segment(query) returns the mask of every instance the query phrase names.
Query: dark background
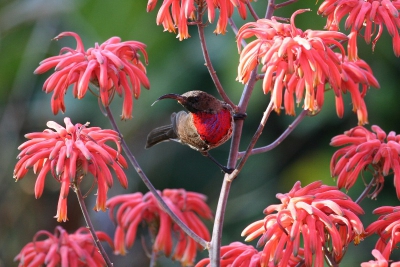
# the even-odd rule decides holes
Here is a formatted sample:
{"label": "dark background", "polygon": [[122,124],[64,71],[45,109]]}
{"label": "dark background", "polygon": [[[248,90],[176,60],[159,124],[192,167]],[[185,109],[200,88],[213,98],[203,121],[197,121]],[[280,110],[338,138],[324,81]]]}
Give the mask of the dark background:
{"label": "dark background", "polygon": [[[75,31],[81,36],[86,49],[113,36],[120,36],[122,41],[135,40],[146,43],[150,64],[146,67],[152,88],[148,91],[143,89],[140,99],[134,102],[133,120],[118,122],[123,134],[142,167],[157,189],[180,188],[205,194],[209,197],[208,204],[215,211],[223,174],[211,162],[193,150],[172,142],[163,143],[148,150],[143,149],[147,134],[154,127],[168,123],[171,112],[177,111],[182,108],[172,101],[164,101],[151,106],[155,99],[166,93],[181,93],[191,90],[202,90],[217,95],[204,63],[196,27],[190,27],[191,38],[181,42],[175,38],[175,34],[163,33],[163,28],[156,25],[155,20],[160,3],[152,13],[146,13],[146,1],[121,0],[107,1],[82,0],[76,1],[47,0],[0,1],[0,266],[15,266],[13,259],[26,243],[30,242],[37,231],[46,230],[52,232],[58,223],[53,217],[56,213],[60,185],[49,176],[42,197],[36,201],[34,194],[35,176],[31,170],[22,181],[15,183],[12,176],[19,145],[25,141],[24,134],[45,129],[47,121],[54,120],[62,124],[64,116],[70,117],[73,123],[91,122],[91,126],[112,127],[99,110],[96,97],[88,93],[83,100],[73,99],[69,90],[66,95],[66,113],[54,116],[50,109],[50,95],[43,94],[41,87],[51,72],[38,76],[32,73],[42,59],[58,54],[61,47],[68,46],[75,48],[75,40],[69,37],[56,42],[50,40],[62,31]],[[315,180],[323,180],[326,184],[335,185],[329,171],[330,158],[335,149],[329,146],[330,139],[357,125],[357,117],[353,112],[349,96],[345,96],[345,116],[341,120],[336,116],[333,94],[328,92],[322,111],[317,116],[306,118],[301,124],[280,146],[266,154],[252,156],[239,176],[233,183],[226,212],[223,245],[243,240],[239,233],[250,223],[263,218],[262,210],[270,204],[278,203],[274,195],[279,192],[286,193],[298,179],[305,185]],[[359,39],[359,55],[369,63],[382,89],[370,89],[366,97],[370,124],[378,124],[387,132],[392,130],[399,132],[399,59],[394,56],[390,36],[385,32],[373,53],[363,40]],[[214,66],[228,95],[237,104],[244,86],[236,81],[238,54],[232,30],[228,28],[228,34],[217,36],[213,34],[216,24],[206,27],[207,42]],[[257,127],[270,98],[262,93],[261,84],[258,83],[251,98],[240,148],[244,150]],[[315,14],[318,7],[313,0],[306,0],[280,10],[275,15],[288,17],[295,9],[311,7],[312,11],[296,16],[296,26],[303,29],[311,28],[321,30],[326,20]],[[361,203],[367,214],[361,218],[366,226],[377,217],[370,215],[373,209],[381,205],[398,205],[393,186],[393,176],[388,176],[384,189],[377,201],[366,199]],[[295,118],[283,114],[279,115],[273,114],[267,124],[257,146],[267,145],[280,135]],[[342,266],[359,266],[360,262],[372,259],[371,253],[376,237],[362,242],[356,249],[352,244]],[[136,242],[134,247],[126,257],[112,257],[115,266],[148,266],[147,259],[142,254],[141,242]],[[70,232],[85,224],[72,191],[68,201],[68,212],[69,222],[60,224]],[[124,191],[117,182],[109,192],[109,197],[119,194],[148,191],[131,167],[127,172],[129,183],[129,189]],[[107,231],[112,237],[114,228],[106,213],[92,213],[92,218],[98,230]],[[229,146],[228,142],[211,152],[222,164],[227,161]],[[361,180],[348,192],[354,199],[362,192],[363,184]],[[259,0],[254,5],[260,17],[265,13],[266,1]],[[117,97],[112,104],[115,116],[121,115],[121,100]],[[93,191],[86,200],[89,210],[94,206],[95,197]],[[163,258],[158,266],[180,266]],[[235,20],[240,28],[243,23],[235,12]],[[92,177],[84,189],[89,190]]]}

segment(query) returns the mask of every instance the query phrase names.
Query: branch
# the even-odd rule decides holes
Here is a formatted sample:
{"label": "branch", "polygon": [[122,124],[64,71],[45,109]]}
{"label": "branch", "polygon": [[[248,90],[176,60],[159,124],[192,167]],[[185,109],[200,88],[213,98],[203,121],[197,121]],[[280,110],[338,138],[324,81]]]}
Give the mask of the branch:
{"label": "branch", "polygon": [[[214,68],[213,67],[208,51],[204,34],[204,25],[201,23],[197,23],[197,24],[199,35],[201,46],[204,58],[206,63],[205,64],[215,85],[218,92],[224,101],[234,108],[235,111],[237,106],[233,103],[225,92],[221,84]],[[199,7],[198,18],[199,22],[203,21],[202,20],[202,13]]]}
{"label": "branch", "polygon": [[260,19],[259,18],[252,6],[249,1],[250,0],[246,1],[246,4],[251,14],[256,21]]}
{"label": "branch", "polygon": [[112,114],[112,113],[109,107],[106,107],[107,115],[109,119],[114,130],[118,132],[121,138],[121,143],[122,147],[126,154],[131,164],[135,169],[138,174],[144,183],[154,196],[156,198],[157,202],[161,207],[171,218],[187,235],[193,239],[199,244],[206,249],[210,248],[209,247],[209,243],[203,239],[195,233],[184,223],[180,219],[169,207],[165,202],[158,192],[151,183],[142,169],[134,156],[130,150],[121,134]]}
{"label": "branch", "polygon": [[280,8],[284,7],[293,3],[297,2],[299,0],[288,0],[288,1],[281,3],[275,5],[275,10],[276,10]]}
{"label": "branch", "polygon": [[[306,116],[309,112],[307,110],[303,110],[297,118],[288,127],[274,142],[269,145],[262,147],[253,149],[250,151],[250,155],[253,155],[263,153],[269,151],[273,149],[283,142],[283,141],[300,123]],[[247,151],[243,151],[238,153],[238,157],[241,158],[244,156]]]}
{"label": "branch", "polygon": [[265,111],[258,128],[248,146],[244,155],[237,168],[229,175],[228,179],[232,180],[235,179],[243,167],[247,160],[250,155],[250,153],[261,135],[267,120],[268,120],[269,116],[273,109],[273,101],[271,100],[268,106]]}
{"label": "branch", "polygon": [[105,262],[107,267],[112,267],[113,265],[103,247],[97,235],[93,225],[92,223],[88,212],[82,195],[80,189],[78,185],[74,183],[71,183],[74,192],[76,193],[79,204],[83,214],[84,219],[91,234],[94,242]]}

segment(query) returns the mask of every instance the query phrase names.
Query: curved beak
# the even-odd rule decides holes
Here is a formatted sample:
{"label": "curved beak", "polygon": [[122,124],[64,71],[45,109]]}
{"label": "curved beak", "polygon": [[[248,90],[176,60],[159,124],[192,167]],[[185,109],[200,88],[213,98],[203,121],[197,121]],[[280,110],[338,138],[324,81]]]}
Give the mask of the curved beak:
{"label": "curved beak", "polygon": [[160,100],[167,99],[174,99],[178,101],[179,103],[183,105],[186,102],[187,98],[181,95],[177,94],[167,94],[165,95],[164,95],[158,98],[152,105],[153,105]]}

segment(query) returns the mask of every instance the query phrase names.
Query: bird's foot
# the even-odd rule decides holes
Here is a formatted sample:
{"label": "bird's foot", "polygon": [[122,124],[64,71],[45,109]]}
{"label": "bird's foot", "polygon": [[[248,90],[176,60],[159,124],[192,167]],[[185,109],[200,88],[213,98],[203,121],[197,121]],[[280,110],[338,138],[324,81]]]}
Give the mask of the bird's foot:
{"label": "bird's foot", "polygon": [[234,120],[243,120],[247,117],[247,113],[235,113],[233,116]]}

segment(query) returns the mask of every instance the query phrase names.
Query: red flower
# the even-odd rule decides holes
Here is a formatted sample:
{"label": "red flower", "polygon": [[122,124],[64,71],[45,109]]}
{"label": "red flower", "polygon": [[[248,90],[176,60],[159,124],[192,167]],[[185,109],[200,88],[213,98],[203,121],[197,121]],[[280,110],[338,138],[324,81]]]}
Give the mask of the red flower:
{"label": "red flower", "polygon": [[[345,22],[345,29],[351,29],[351,32],[349,46],[349,56],[352,60],[357,59],[356,42],[357,35],[361,34],[361,30],[364,29],[364,33],[363,35],[366,43],[370,43],[372,36],[376,33],[375,39],[373,41],[373,48],[382,34],[384,25],[393,39],[393,49],[396,56],[400,56],[400,39],[398,29],[400,26],[399,12],[400,6],[400,1],[380,0],[324,0],[318,10],[318,14],[328,17],[325,29],[337,31],[339,28],[340,21],[347,15],[348,15]],[[378,30],[376,30],[376,26],[378,26]]]}
{"label": "red flower", "polygon": [[[138,193],[116,196],[107,201],[107,205],[110,209],[110,216],[117,224],[114,240],[115,248],[115,253],[124,255],[126,252],[126,247],[129,248],[133,245],[136,237],[137,229],[141,222],[145,222],[148,226],[155,239],[153,246],[153,252],[163,252],[168,258],[173,253],[172,258],[181,262],[183,266],[191,266],[195,260],[196,254],[196,249],[203,249],[194,240],[186,236],[186,235],[159,206],[154,196],[150,192],[144,195]],[[197,216],[207,219],[212,219],[211,211],[205,202],[206,198],[204,195],[193,192],[187,192],[182,189],[166,189],[161,193],[164,200],[175,214],[190,228],[198,235],[206,240],[210,240],[210,234],[206,227]],[[176,242],[174,250],[173,249],[173,240],[175,238]],[[118,209],[114,218],[114,209]]]}
{"label": "red flower", "polygon": [[[373,248],[372,253],[372,254],[376,259],[376,261],[372,261],[361,263],[361,267],[388,267],[389,265],[389,263],[387,259],[380,253],[381,252]],[[391,265],[390,266],[394,267],[395,266],[397,267],[400,266],[395,263],[395,265]]]}
{"label": "red flower", "polygon": [[[74,234],[68,234],[62,227],[57,226],[55,230],[54,235],[47,231],[40,231],[35,234],[33,241],[24,246],[20,253],[16,256],[14,260],[19,262],[19,267],[29,266],[31,267],[42,266],[105,266],[105,262],[93,241],[92,237],[87,228],[83,227],[79,228]],[[102,232],[96,232],[99,240],[108,242],[111,247],[113,246],[112,241],[106,233]],[[42,236],[47,236],[47,239],[40,241],[36,240]]]}
{"label": "red flower", "polygon": [[[262,220],[252,223],[242,232],[242,236],[247,236],[246,241],[250,241],[261,235],[257,246],[264,246],[260,261],[262,266],[267,266],[271,260],[274,266],[287,266],[291,259],[299,257],[301,240],[303,240],[303,258],[306,266],[324,266],[324,253],[329,253],[333,259],[339,262],[345,253],[345,249],[350,242],[359,243],[364,231],[363,225],[356,214],[363,214],[362,208],[354,202],[344,193],[338,190],[337,187],[322,185],[321,181],[316,181],[302,188],[300,182],[296,183],[290,192],[285,194],[277,194],[277,198],[281,200],[282,204],[271,205],[264,210],[266,217]],[[277,213],[272,214],[275,210]]]}
{"label": "red flower", "polygon": [[[219,8],[220,12],[216,29],[213,33],[220,34],[225,34],[228,20],[233,15],[234,7],[237,7],[239,13],[242,18],[246,20],[246,0],[170,0],[164,0],[158,12],[156,21],[157,25],[162,24],[165,31],[176,32],[175,28],[178,27],[178,36],[179,40],[187,39],[190,36],[188,32],[188,25],[191,23],[187,20],[196,21],[197,19],[197,12],[203,12],[203,8],[207,5],[208,15],[208,19],[210,23],[213,23],[215,16],[215,9]],[[157,3],[157,0],[149,0],[147,6],[147,12],[153,11]]]}
{"label": "red flower", "polygon": [[[362,267],[375,266],[388,266],[388,263],[390,255],[400,241],[400,206],[394,207],[387,206],[383,206],[378,208],[373,211],[374,214],[380,215],[379,219],[371,224],[366,229],[366,236],[369,236],[375,233],[379,235],[379,238],[372,253],[377,260],[377,265],[372,265],[372,263],[363,263]],[[390,266],[400,266],[400,262],[396,262],[391,264]]]}
{"label": "red flower", "polygon": [[[77,185],[89,171],[95,178],[98,186],[95,210],[105,210],[108,189],[113,185],[113,180],[109,167],[114,170],[121,185],[125,188],[127,187],[127,178],[122,168],[127,168],[127,163],[122,155],[120,155],[121,149],[119,144],[120,140],[118,133],[111,130],[103,130],[98,127],[87,127],[88,123],[84,125],[80,124],[73,125],[69,118],[64,118],[65,128],[53,121],[48,121],[47,126],[52,129],[47,129],[42,132],[38,132],[26,134],[25,137],[30,139],[17,148],[21,151],[18,156],[19,161],[17,163],[14,170],[14,177],[17,181],[22,179],[28,171],[28,168],[33,167],[34,173],[38,173],[35,188],[35,197],[38,198],[42,195],[46,175],[50,170],[53,177],[61,183],[61,189],[56,218],[59,222],[67,220],[67,198],[71,184]],[[105,144],[108,140],[114,142],[118,149],[116,150]]]}
{"label": "red flower", "polygon": [[[275,265],[272,261],[267,265],[261,265],[260,260],[262,256],[262,252],[257,251],[253,246],[243,244],[239,242],[234,242],[229,245],[221,247],[221,267],[250,267],[271,266],[283,266],[279,264]],[[293,267],[297,266],[302,261],[303,257],[303,251],[304,250],[300,249],[297,257],[291,256],[288,263],[285,267]],[[201,267],[210,266],[210,259],[206,258],[198,262],[194,267]]]}
{"label": "red flower", "polygon": [[55,67],[55,71],[44,83],[43,90],[47,93],[53,92],[51,103],[51,107],[54,114],[57,114],[60,110],[65,113],[64,95],[70,85],[74,85],[73,90],[73,96],[79,99],[84,97],[89,87],[89,82],[95,85],[99,90],[98,94],[103,105],[107,107],[113,99],[115,93],[124,98],[121,119],[128,119],[132,118],[133,97],[138,98],[140,94],[140,86],[142,85],[148,89],[150,85],[149,81],[146,75],[146,70],[143,64],[139,59],[138,50],[142,53],[147,64],[147,55],[144,44],[136,41],[131,41],[121,42],[120,37],[112,37],[100,45],[96,43],[94,48],[90,48],[85,52],[82,41],[78,34],[71,32],[63,32],[53,39],[57,40],[66,36],[73,36],[77,42],[77,46],[75,50],[68,47],[61,48],[60,55],[48,58],[40,62],[40,66],[33,72],[36,74],[41,74]]}
{"label": "red flower", "polygon": [[[352,63],[348,61],[340,41],[347,40],[347,36],[342,33],[333,31],[317,31],[309,30],[303,31],[297,28],[294,23],[295,16],[308,10],[298,10],[292,15],[290,24],[279,23],[274,19],[261,19],[256,22],[247,23],[239,30],[237,42],[240,53],[241,40],[254,36],[258,39],[251,42],[241,51],[238,69],[238,80],[244,84],[248,82],[251,73],[261,62],[262,66],[261,72],[265,73],[262,86],[265,94],[271,91],[271,97],[274,104],[275,111],[279,113],[283,102],[286,113],[290,115],[295,115],[295,104],[299,105],[304,98],[303,108],[314,113],[318,112],[322,107],[327,83],[335,93],[337,112],[340,118],[343,114],[342,93],[350,91],[354,107],[353,110],[358,113],[360,125],[367,122],[365,103],[363,99],[366,90],[370,85],[380,87],[368,65],[363,61]],[[338,47],[342,54],[334,53],[330,45]],[[363,85],[363,92],[359,92],[359,84]]]}
{"label": "red flower", "polygon": [[374,199],[382,189],[384,180],[382,176],[387,176],[393,169],[394,175],[394,183],[396,188],[397,196],[400,200],[400,135],[396,135],[392,130],[388,135],[378,126],[374,125],[370,128],[374,131],[371,132],[361,126],[358,126],[347,131],[343,134],[332,138],[331,146],[346,146],[336,151],[332,157],[330,167],[332,176],[338,176],[337,183],[339,188],[343,188],[350,189],[354,184],[361,171],[366,170],[371,163],[376,178],[377,187],[372,196]]}

